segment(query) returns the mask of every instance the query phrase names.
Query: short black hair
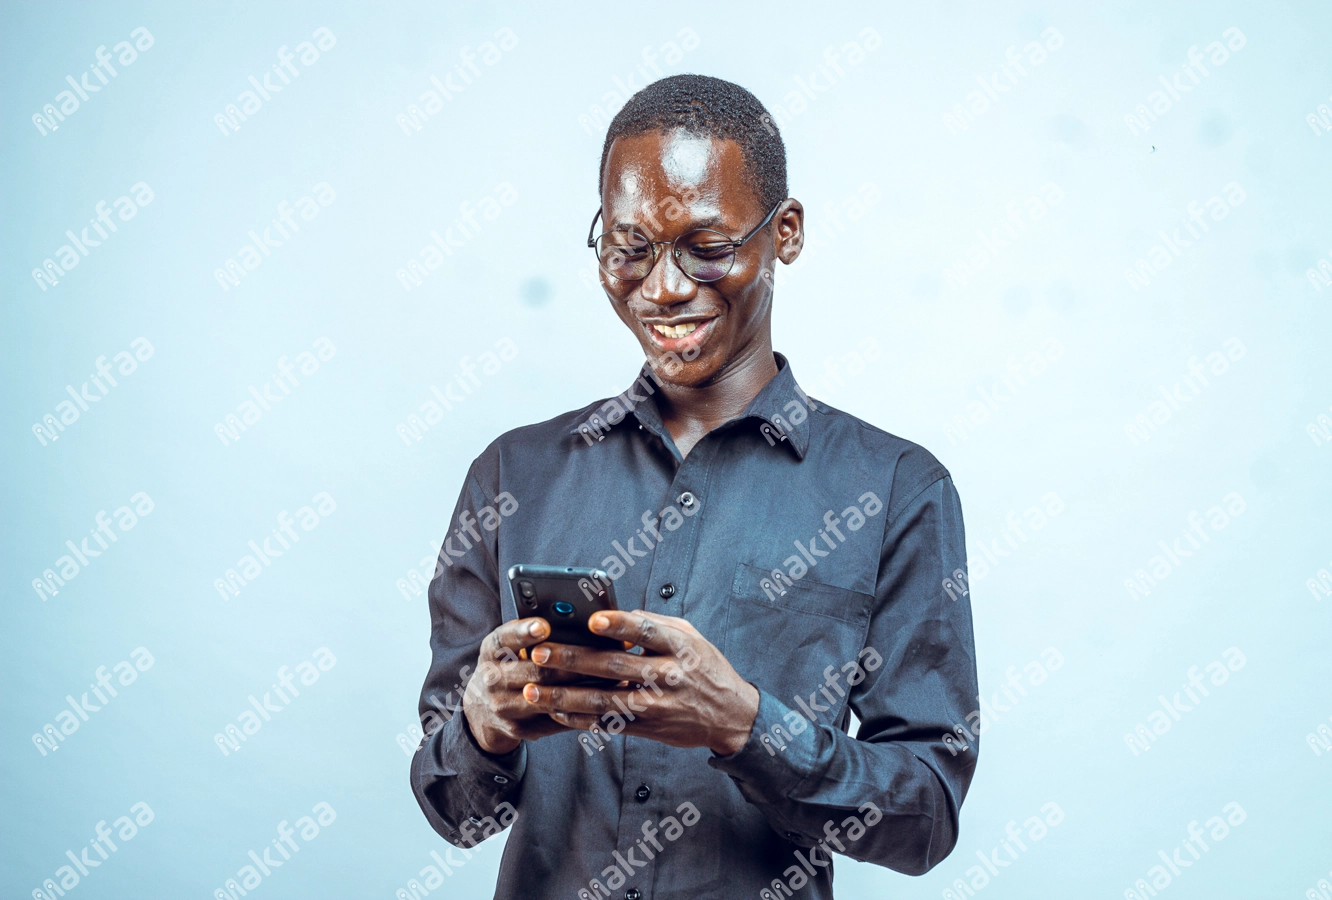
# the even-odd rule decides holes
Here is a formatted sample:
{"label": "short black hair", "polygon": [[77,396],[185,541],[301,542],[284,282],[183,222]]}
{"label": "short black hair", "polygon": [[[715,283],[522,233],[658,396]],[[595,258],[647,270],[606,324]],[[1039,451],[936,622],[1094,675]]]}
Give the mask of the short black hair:
{"label": "short black hair", "polygon": [[598,183],[599,194],[604,186],[604,170],[612,144],[617,137],[639,135],[654,131],[668,131],[679,128],[693,134],[735,141],[741,149],[745,163],[744,179],[754,190],[765,212],[787,197],[787,181],[785,148],[776,124],[762,103],[743,87],[722,79],[698,74],[680,74],[657,80],[633,95],[612,119],[605,138]]}

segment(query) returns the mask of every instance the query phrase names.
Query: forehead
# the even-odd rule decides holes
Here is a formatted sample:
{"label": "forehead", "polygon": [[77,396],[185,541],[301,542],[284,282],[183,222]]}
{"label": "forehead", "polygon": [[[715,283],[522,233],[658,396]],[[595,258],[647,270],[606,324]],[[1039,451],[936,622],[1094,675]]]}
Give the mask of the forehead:
{"label": "forehead", "polygon": [[628,215],[645,206],[661,206],[669,196],[676,198],[694,214],[715,215],[729,213],[743,217],[753,213],[749,208],[758,204],[743,176],[745,161],[740,146],[733,140],[694,134],[678,129],[668,132],[658,131],[616,138],[607,157],[603,185],[605,209],[611,217]]}

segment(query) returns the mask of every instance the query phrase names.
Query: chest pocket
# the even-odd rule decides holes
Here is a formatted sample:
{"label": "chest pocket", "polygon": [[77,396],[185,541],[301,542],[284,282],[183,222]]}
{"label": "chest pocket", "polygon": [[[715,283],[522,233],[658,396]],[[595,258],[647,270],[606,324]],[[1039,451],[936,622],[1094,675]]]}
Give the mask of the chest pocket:
{"label": "chest pocket", "polygon": [[865,638],[874,598],[867,594],[814,581],[808,576],[796,581],[774,576],[772,570],[745,563],[738,564],[728,601],[723,653],[741,676],[793,708],[800,708],[795,699],[800,696],[815,712],[827,706],[827,712],[819,712],[820,724],[834,724],[846,704],[847,673],[853,671]]}

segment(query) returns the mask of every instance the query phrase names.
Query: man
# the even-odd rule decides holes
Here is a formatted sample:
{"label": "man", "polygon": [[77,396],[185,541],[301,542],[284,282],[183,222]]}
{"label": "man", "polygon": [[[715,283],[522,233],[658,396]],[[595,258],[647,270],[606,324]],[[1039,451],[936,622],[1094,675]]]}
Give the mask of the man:
{"label": "man", "polygon": [[[647,365],[625,394],[501,436],[472,463],[430,591],[433,660],[419,704],[427,736],[412,762],[413,789],[430,824],[454,845],[469,847],[512,822],[496,897],[620,898],[832,896],[832,851],[919,875],[950,853],[977,750],[950,747],[977,694],[970,607],[942,589],[966,580],[960,504],[948,473],[927,451],[807,397],[770,341],[774,266],[794,262],[803,243],[803,206],[786,196],[785,149],[761,103],[744,89],[719,79],[684,74],[653,83],[632,98],[611,122],[602,154],[599,218],[591,237],[609,304],[642,345]],[[514,563],[600,567],[612,576],[621,611],[593,614],[588,627],[634,647],[634,653],[555,645],[543,619],[521,618],[503,573]],[[589,674],[620,683],[608,689],[569,684]],[[880,259],[843,260],[874,273]],[[855,738],[846,734],[852,712],[862,723]]]}

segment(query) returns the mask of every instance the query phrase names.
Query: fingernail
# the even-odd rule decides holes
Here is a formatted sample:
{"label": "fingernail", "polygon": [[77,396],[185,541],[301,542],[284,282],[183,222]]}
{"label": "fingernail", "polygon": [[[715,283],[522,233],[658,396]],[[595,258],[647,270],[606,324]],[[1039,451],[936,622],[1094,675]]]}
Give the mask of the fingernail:
{"label": "fingernail", "polygon": [[545,627],[545,620],[537,619],[530,624],[528,629],[530,634],[533,636],[540,636],[543,634]]}
{"label": "fingernail", "polygon": [[609,626],[609,621],[607,617],[598,613],[592,615],[589,619],[589,629],[596,632],[605,631]]}
{"label": "fingernail", "polygon": [[535,703],[539,698],[539,688],[535,685],[530,683],[524,686],[523,693],[524,698],[529,702]]}
{"label": "fingernail", "polygon": [[550,657],[550,652],[548,648],[542,647],[534,650],[531,655],[533,661],[539,664],[545,664]]}

